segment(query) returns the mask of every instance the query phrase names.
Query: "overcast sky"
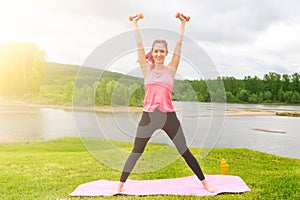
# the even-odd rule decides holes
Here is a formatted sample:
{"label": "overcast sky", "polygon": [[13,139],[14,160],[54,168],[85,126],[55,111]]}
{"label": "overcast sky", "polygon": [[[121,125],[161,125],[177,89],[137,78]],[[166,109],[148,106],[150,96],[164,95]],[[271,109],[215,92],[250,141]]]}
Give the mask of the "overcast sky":
{"label": "overcast sky", "polygon": [[[140,22],[140,28],[150,28],[163,29],[171,31],[177,31],[179,27],[179,21],[175,17],[175,13],[179,11],[191,16],[191,20],[186,25],[186,36],[197,43],[203,49],[214,64],[220,76],[233,76],[237,78],[244,78],[244,76],[257,76],[261,78],[265,74],[271,71],[283,74],[292,74],[300,71],[300,1],[296,0],[206,0],[191,0],[187,1],[177,0],[34,0],[0,0],[0,43],[16,41],[21,42],[34,42],[47,53],[47,61],[82,65],[91,53],[104,42],[125,32],[132,30],[132,24],[128,19],[129,15],[141,12],[146,16]],[[130,53],[113,61],[117,65],[129,65],[123,73],[128,73],[130,66],[136,66],[136,53]],[[187,78],[196,78],[201,76],[188,69],[186,62],[182,62],[180,71]],[[149,43],[144,45],[150,47]]]}

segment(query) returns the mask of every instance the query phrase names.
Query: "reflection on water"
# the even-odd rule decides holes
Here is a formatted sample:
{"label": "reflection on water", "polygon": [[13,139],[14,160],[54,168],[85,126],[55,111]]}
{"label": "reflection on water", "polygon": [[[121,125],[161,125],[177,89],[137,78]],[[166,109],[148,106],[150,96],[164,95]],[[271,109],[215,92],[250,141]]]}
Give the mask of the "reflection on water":
{"label": "reflection on water", "polygon": [[13,107],[1,106],[0,109],[0,142],[23,141],[42,138],[43,136],[40,134],[43,132],[44,124],[44,117],[39,108],[17,107]]}
{"label": "reflection on water", "polygon": [[[288,157],[296,158],[300,158],[300,134],[298,133],[300,129],[300,118],[294,117],[264,116],[220,116],[225,110],[231,110],[235,109],[244,110],[254,109],[258,110],[267,110],[271,112],[288,111],[295,111],[299,112],[300,106],[253,105],[226,104],[226,108],[221,104],[182,102],[175,102],[174,105],[179,112],[176,113],[182,123],[188,144],[195,147],[218,147],[246,148]],[[75,121],[73,112],[60,109],[40,108],[20,106],[0,106],[0,142],[8,142],[38,140],[43,139],[47,140],[59,137],[72,136],[78,137],[78,129],[81,137],[87,136],[107,138],[123,141],[133,141],[137,124],[141,116],[141,113],[107,113],[77,112],[76,117],[76,122],[80,121],[80,129]],[[162,131],[157,131],[150,141],[166,143],[171,145],[172,143]],[[258,130],[279,130],[285,134],[257,131]],[[213,117],[209,117],[213,114],[217,114]]]}

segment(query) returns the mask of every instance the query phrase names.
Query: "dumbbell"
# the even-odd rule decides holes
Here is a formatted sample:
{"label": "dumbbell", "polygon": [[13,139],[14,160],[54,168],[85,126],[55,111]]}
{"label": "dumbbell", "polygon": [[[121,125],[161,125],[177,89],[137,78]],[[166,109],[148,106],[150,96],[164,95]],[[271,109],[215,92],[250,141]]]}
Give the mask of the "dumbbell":
{"label": "dumbbell", "polygon": [[188,22],[190,20],[190,16],[186,16],[182,14],[184,13],[181,13],[177,12],[175,16],[177,17],[175,18],[179,18],[181,15],[184,19],[185,18],[186,21]]}
{"label": "dumbbell", "polygon": [[130,16],[129,19],[131,21],[135,18],[137,17],[142,18],[144,18],[144,15],[142,13],[138,13],[140,14],[136,14],[135,16]]}

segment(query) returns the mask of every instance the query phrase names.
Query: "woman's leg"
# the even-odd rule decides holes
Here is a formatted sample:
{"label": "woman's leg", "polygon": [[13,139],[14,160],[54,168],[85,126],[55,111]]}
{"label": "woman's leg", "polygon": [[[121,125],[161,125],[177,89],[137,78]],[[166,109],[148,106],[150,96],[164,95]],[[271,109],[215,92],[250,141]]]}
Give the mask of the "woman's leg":
{"label": "woman's leg", "polygon": [[186,142],[181,125],[177,117],[175,112],[172,112],[167,114],[167,119],[163,129],[167,134],[171,140],[172,140],[176,147],[179,152],[185,160],[188,165],[193,171],[201,181],[205,179],[204,175],[197,161],[188,148],[186,144]]}
{"label": "woman's leg", "polygon": [[137,161],[140,157],[144,151],[144,149],[156,128],[151,122],[150,113],[144,112],[138,126],[133,148],[131,153],[128,157],[123,169],[122,174],[120,178],[120,182],[125,182],[133,169]]}
{"label": "woman's leg", "polygon": [[120,182],[125,182],[133,169],[137,161],[140,157],[142,154],[144,150],[146,145],[148,142],[150,138],[140,138],[136,137],[135,140],[134,144],[134,148],[133,148],[131,153],[127,159],[127,160],[124,166],[120,180]]}
{"label": "woman's leg", "polygon": [[179,152],[185,160],[188,165],[193,171],[199,179],[204,187],[204,188],[210,192],[215,192],[215,189],[208,184],[201,169],[199,164],[188,148],[186,144],[186,142],[181,125],[177,117],[175,112],[170,112],[172,113],[168,113],[166,122],[163,128],[163,129],[167,134],[171,140],[172,140],[176,147]]}

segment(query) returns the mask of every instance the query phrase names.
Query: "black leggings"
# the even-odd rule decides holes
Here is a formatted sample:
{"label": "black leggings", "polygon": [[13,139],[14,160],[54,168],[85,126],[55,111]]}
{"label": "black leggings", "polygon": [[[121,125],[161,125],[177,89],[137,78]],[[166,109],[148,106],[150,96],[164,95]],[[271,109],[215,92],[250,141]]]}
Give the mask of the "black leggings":
{"label": "black leggings", "polygon": [[202,171],[197,161],[188,148],[186,142],[181,125],[177,117],[175,112],[167,112],[167,113],[157,110],[153,112],[143,112],[141,119],[138,126],[133,148],[131,153],[128,158],[124,166],[120,180],[121,182],[125,182],[133,169],[137,161],[144,151],[145,147],[155,130],[160,129],[164,130],[175,145],[178,151],[182,156],[185,160],[188,165],[202,182],[205,178]]}

